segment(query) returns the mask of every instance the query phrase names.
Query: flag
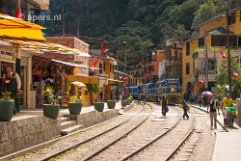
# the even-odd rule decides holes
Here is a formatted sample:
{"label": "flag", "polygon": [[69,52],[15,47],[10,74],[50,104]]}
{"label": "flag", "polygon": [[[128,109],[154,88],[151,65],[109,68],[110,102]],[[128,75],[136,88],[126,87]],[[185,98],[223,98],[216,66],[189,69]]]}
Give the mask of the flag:
{"label": "flag", "polygon": [[236,80],[239,76],[239,72],[234,72],[233,75],[233,76]]}
{"label": "flag", "polygon": [[110,50],[108,48],[104,50],[102,54],[103,55],[104,55]]}
{"label": "flag", "polygon": [[205,84],[205,79],[204,81],[203,79],[199,81],[201,84]]}
{"label": "flag", "polygon": [[16,18],[22,19],[23,15],[22,14],[21,9],[22,8],[18,7],[16,13]]}
{"label": "flag", "polygon": [[224,51],[220,51],[221,54],[223,59],[229,58],[228,57]]}
{"label": "flag", "polygon": [[95,69],[99,61],[97,58],[91,65],[90,68],[92,70],[94,70],[94,67]]}
{"label": "flag", "polygon": [[119,79],[122,80],[123,78],[123,76],[119,76]]}
{"label": "flag", "polygon": [[155,52],[156,51],[152,50],[152,56],[155,56]]}

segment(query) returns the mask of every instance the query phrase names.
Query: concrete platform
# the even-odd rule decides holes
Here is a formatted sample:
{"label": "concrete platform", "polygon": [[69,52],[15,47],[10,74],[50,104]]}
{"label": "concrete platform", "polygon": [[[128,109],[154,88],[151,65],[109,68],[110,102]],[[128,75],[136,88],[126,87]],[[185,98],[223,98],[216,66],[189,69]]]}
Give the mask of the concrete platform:
{"label": "concrete platform", "polygon": [[30,147],[53,139],[61,135],[61,130],[65,129],[65,134],[68,134],[73,131],[78,130],[109,119],[114,117],[118,115],[118,111],[122,108],[121,106],[121,102],[117,102],[115,110],[111,110],[107,108],[107,104],[105,102],[105,107],[104,112],[98,112],[93,108],[95,106],[83,107],[80,115],[74,115],[76,116],[69,115],[68,109],[61,109],[58,119],[54,120],[44,117],[42,109],[27,109],[21,110],[21,112],[14,116],[10,122],[0,122],[0,157],[25,149]]}
{"label": "concrete platform", "polygon": [[[224,126],[223,117],[222,111],[220,109],[220,115],[217,116],[217,120],[222,127],[227,128],[225,129],[229,131],[227,132],[222,132],[216,131],[216,141],[213,154],[212,161],[240,161],[241,159],[241,151],[240,153],[241,145],[241,128],[235,123],[234,122],[234,127],[232,128]],[[197,108],[199,108],[203,110],[205,110],[208,108],[197,106],[199,105],[191,105]]]}

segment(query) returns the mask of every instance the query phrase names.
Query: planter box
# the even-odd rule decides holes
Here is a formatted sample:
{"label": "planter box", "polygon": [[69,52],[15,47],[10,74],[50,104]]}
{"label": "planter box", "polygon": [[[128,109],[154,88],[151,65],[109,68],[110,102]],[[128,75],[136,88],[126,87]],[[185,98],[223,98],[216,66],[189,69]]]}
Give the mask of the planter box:
{"label": "planter box", "polygon": [[12,101],[0,101],[0,121],[11,121],[11,120],[13,116],[15,103],[14,100],[10,100]]}
{"label": "planter box", "polygon": [[114,100],[108,100],[107,103],[108,108],[111,109],[115,109],[116,103],[116,101]]}
{"label": "planter box", "polygon": [[54,105],[48,104],[44,104],[43,107],[43,112],[44,116],[52,119],[57,119],[60,109],[60,105]]}
{"label": "planter box", "polygon": [[82,107],[82,103],[69,102],[68,105],[69,111],[71,115],[79,115],[81,113]]}
{"label": "planter box", "polygon": [[99,112],[103,112],[104,110],[104,103],[102,102],[95,102],[94,105],[95,110]]}

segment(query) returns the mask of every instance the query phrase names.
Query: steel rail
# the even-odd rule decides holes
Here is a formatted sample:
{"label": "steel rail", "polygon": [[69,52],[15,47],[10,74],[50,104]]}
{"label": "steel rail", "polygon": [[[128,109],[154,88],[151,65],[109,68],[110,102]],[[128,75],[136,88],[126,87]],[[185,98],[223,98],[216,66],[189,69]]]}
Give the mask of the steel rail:
{"label": "steel rail", "polygon": [[[227,132],[229,132],[229,130],[224,126],[222,124],[219,120],[216,119],[217,123]],[[195,109],[196,109],[205,113],[208,113],[206,110],[196,107],[192,105],[188,105],[190,106]]]}
{"label": "steel rail", "polygon": [[181,147],[188,139],[191,135],[192,134],[195,127],[195,120],[194,118],[192,126],[188,133],[183,139],[180,143],[181,144],[178,144],[176,148],[163,160],[168,161],[177,153],[177,152]]}
{"label": "steel rail", "polygon": [[46,157],[45,158],[40,160],[41,161],[47,161],[55,157],[60,155],[61,154],[65,153],[67,151],[71,150],[71,149],[79,147],[79,146],[95,139],[98,137],[99,137],[119,127],[130,121],[130,119],[129,119],[125,121],[105,131],[96,135],[85,140],[77,143],[73,145],[67,147],[63,149],[62,150],[55,153]]}
{"label": "steel rail", "polygon": [[[125,121],[105,131],[96,135],[85,140],[77,143],[73,145],[67,147],[57,152],[42,159],[39,161],[47,161],[56,157],[72,149],[75,149],[79,147],[79,146],[91,141],[111,131],[117,128],[130,121],[132,119],[129,119]],[[134,109],[136,109],[135,107]]]}
{"label": "steel rail", "polygon": [[86,161],[91,159],[98,155],[100,153],[105,150],[112,145],[124,138],[128,136],[128,135],[139,127],[145,122],[149,119],[149,116],[147,117],[137,125],[133,128],[127,132],[125,133],[121,136],[116,139],[110,143],[106,145],[100,149],[93,153],[87,157],[83,159],[82,160],[82,161]]}
{"label": "steel rail", "polygon": [[180,112],[179,114],[179,118],[173,126],[167,130],[156,137],[152,140],[148,142],[144,145],[138,149],[129,154],[118,161],[124,161],[129,159],[145,149],[152,144],[166,135],[171,131],[180,123],[181,117]]}

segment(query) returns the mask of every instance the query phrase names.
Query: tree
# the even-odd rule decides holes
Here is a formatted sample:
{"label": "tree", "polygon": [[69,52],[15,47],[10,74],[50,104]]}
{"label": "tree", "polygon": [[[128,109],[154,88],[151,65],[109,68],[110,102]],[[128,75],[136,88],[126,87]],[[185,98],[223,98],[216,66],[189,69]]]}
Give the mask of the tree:
{"label": "tree", "polygon": [[210,19],[215,16],[215,11],[216,7],[214,1],[215,0],[208,0],[208,1],[199,6],[198,10],[194,13],[194,17],[193,21],[192,26],[193,29],[197,30],[198,26],[198,25],[207,20]]}
{"label": "tree", "polygon": [[[228,91],[229,88],[227,88],[229,83],[228,82],[228,61],[226,58],[224,61],[223,59],[219,69],[217,77],[218,93],[219,91],[218,95],[221,97],[224,97],[225,91]],[[234,97],[239,96],[241,85],[241,77],[239,74],[239,78],[232,78],[232,89],[233,95]],[[236,71],[240,73],[239,65],[237,59],[237,57],[231,56],[231,62],[232,72],[236,72]]]}

